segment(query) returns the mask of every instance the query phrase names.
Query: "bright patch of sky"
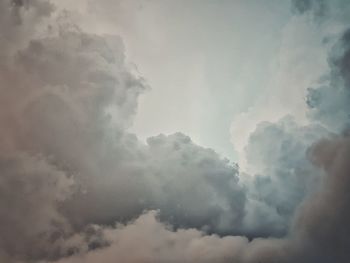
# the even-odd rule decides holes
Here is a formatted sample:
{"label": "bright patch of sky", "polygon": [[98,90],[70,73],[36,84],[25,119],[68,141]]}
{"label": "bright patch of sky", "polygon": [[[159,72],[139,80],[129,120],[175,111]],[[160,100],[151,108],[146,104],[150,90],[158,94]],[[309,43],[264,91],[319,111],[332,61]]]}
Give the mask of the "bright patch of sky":
{"label": "bright patch of sky", "polygon": [[[97,18],[85,21],[86,27],[104,33],[116,33],[122,36],[127,50],[128,60],[136,66],[138,71],[147,81],[151,89],[141,96],[136,116],[130,131],[135,132],[141,140],[161,133],[170,134],[176,132],[182,132],[190,136],[196,143],[213,149],[234,161],[240,160],[250,133],[260,121],[275,121],[287,114],[292,114],[302,119],[305,113],[304,96],[308,84],[316,79],[324,68],[324,53],[320,52],[317,32],[304,21],[292,15],[290,1],[270,0],[235,0],[227,1],[197,0],[188,1],[152,0],[121,0],[117,1],[101,0],[107,4],[79,0],[75,5],[79,12],[88,12]],[[318,57],[320,69],[306,77],[303,70],[313,64]]]}
{"label": "bright patch of sky", "polygon": [[151,90],[141,97],[139,108],[134,124],[131,130],[143,138],[162,133],[168,134],[178,131],[188,134],[197,143],[212,148],[233,160],[238,159],[231,141],[230,127],[234,116],[252,106],[263,93],[274,71],[276,54],[280,46],[281,32],[290,17],[290,9],[288,1],[269,1],[143,1],[130,3],[122,2],[121,7],[126,9],[131,16],[120,19],[130,60],[134,62],[151,87]]}

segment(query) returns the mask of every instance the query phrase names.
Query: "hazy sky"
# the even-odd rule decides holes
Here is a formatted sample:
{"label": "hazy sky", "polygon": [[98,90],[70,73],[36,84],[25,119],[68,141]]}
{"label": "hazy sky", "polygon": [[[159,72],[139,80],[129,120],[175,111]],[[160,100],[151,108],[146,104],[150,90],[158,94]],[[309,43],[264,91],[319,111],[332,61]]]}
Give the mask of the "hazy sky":
{"label": "hazy sky", "polygon": [[233,160],[238,159],[231,143],[230,127],[234,116],[252,106],[266,90],[266,87],[273,76],[273,72],[281,43],[282,30],[291,17],[288,1],[258,1],[130,1],[123,1],[113,7],[102,11],[113,21],[121,27],[130,59],[136,64],[138,69],[152,88],[140,98],[139,110],[131,130],[137,133],[142,139],[160,133],[171,133],[178,131],[188,134],[198,143],[213,148]]}
{"label": "hazy sky", "polygon": [[142,139],[161,133],[170,134],[176,131],[180,131],[190,135],[195,142],[214,149],[235,162],[241,158],[249,135],[260,121],[267,120],[275,121],[289,113],[303,121],[306,110],[304,99],[307,87],[326,70],[326,52],[320,40],[323,36],[314,25],[307,22],[308,18],[295,18],[290,2],[273,0],[261,1],[202,1],[111,1],[105,0],[98,4],[94,3],[86,9],[96,16],[95,27],[104,32],[119,32],[123,37],[129,58],[150,86],[150,90],[140,97],[138,111],[130,131],[134,132]]}

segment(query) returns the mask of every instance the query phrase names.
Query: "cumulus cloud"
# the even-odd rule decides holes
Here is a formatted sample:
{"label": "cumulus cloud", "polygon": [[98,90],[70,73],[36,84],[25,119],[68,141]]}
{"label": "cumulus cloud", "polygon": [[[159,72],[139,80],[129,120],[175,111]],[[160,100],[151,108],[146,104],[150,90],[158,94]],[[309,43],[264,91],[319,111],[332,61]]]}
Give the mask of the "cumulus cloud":
{"label": "cumulus cloud", "polygon": [[249,198],[252,204],[247,207],[249,213],[246,216],[248,227],[251,228],[253,233],[260,231],[266,235],[271,235],[273,232],[277,235],[283,235],[288,231],[290,222],[294,214],[295,210],[305,197],[315,190],[318,181],[322,178],[322,172],[310,163],[307,157],[308,147],[320,139],[328,136],[328,131],[320,125],[311,125],[299,126],[291,116],[287,116],[275,123],[267,122],[260,123],[250,137],[246,150],[247,159],[252,177],[246,182],[249,186]]}
{"label": "cumulus cloud", "polygon": [[[118,160],[116,149],[109,149],[110,153],[103,156],[103,171],[98,172],[100,177],[91,179],[85,185],[86,189],[65,206],[67,217],[73,217],[73,221],[80,225],[88,223],[113,224],[116,220],[124,221],[134,217],[146,209],[160,209],[160,218],[178,227],[194,227],[219,233],[238,232],[244,212],[245,200],[245,190],[240,186],[236,167],[220,157],[212,149],[205,149],[194,144],[189,137],[179,133],[169,136],[161,135],[149,138],[147,145],[139,145],[135,138],[122,146],[127,148],[117,149],[121,152]],[[90,207],[85,207],[84,203],[89,203]]]}
{"label": "cumulus cloud", "polygon": [[310,117],[321,122],[334,132],[342,132],[348,129],[350,124],[349,106],[350,98],[349,80],[350,64],[350,32],[348,28],[343,34],[331,50],[329,56],[329,60],[330,72],[326,75],[315,85],[309,88],[307,99],[307,103],[311,109],[309,113]]}
{"label": "cumulus cloud", "polygon": [[348,210],[350,204],[348,195],[349,189],[348,174],[350,142],[348,137],[336,136],[319,142],[310,149],[309,158],[321,169],[326,173],[320,189],[304,202],[298,211],[291,233],[286,238],[276,239],[255,239],[251,241],[244,237],[236,236],[219,237],[215,235],[207,235],[194,229],[183,229],[173,230],[171,226],[160,223],[156,212],[148,212],[137,219],[125,225],[118,225],[114,228],[105,228],[105,237],[111,242],[111,246],[93,251],[87,254],[79,255],[57,261],[62,263],[97,262],[115,262],[116,260],[126,262],[245,262],[249,263],[272,262],[348,262],[348,253],[347,249],[349,245],[347,223],[349,219]]}
{"label": "cumulus cloud", "polygon": [[[138,96],[147,89],[146,81],[129,68],[122,39],[117,36],[86,33],[70,19],[71,13],[56,8],[48,1],[20,1],[0,0],[1,35],[0,42],[0,123],[2,127],[0,133],[0,260],[12,263],[47,262],[73,263],[88,262],[289,262],[347,262],[348,232],[347,226],[349,202],[348,161],[350,146],[348,135],[334,135],[326,129],[331,126],[324,114],[311,113],[319,123],[300,126],[290,116],[278,121],[261,123],[249,137],[247,159],[255,169],[251,179],[243,179],[239,174],[238,166],[223,158],[214,151],[197,145],[186,135],[179,133],[155,136],[142,143],[128,129],[136,112]],[[331,62],[331,81],[327,89],[335,87],[348,88],[347,33],[345,33]],[[323,97],[323,87],[310,90],[308,103],[312,111],[322,111],[326,105],[346,113],[345,103],[334,103],[340,99],[331,92]],[[337,117],[334,121],[342,127],[348,119]]]}
{"label": "cumulus cloud", "polygon": [[[55,258],[55,254],[59,254],[57,250],[60,246],[60,240],[55,238],[66,235],[71,231],[68,223],[64,217],[58,213],[58,205],[70,196],[73,185],[73,180],[66,174],[50,164],[45,159],[38,157],[33,157],[20,153],[15,153],[11,156],[2,154],[0,159],[1,167],[1,181],[0,185],[1,193],[0,229],[1,235],[0,243],[1,249],[9,256],[16,258],[22,255],[31,259],[36,259],[44,257],[49,258]],[[48,245],[51,240],[52,244]]]}
{"label": "cumulus cloud", "polygon": [[292,230],[286,238],[255,239],[251,242],[245,237],[235,236],[219,237],[215,235],[207,235],[194,229],[181,229],[173,230],[171,226],[160,223],[156,212],[148,212],[137,219],[125,225],[120,224],[113,228],[106,228],[104,233],[107,240],[111,243],[109,247],[63,259],[57,262],[64,263],[95,262],[115,262],[116,260],[126,262],[245,262],[249,263],[272,262],[348,262],[348,249],[349,244],[347,223],[349,219],[348,211],[350,203],[348,194],[350,185],[348,181],[350,141],[348,137],[337,136],[320,141],[310,149],[309,157],[314,163],[327,174],[322,181],[322,187],[304,202],[298,211]]}
{"label": "cumulus cloud", "polygon": [[246,158],[245,148],[249,142],[249,136],[256,128],[259,123],[267,121],[273,123],[277,122],[287,115],[292,115],[298,125],[305,126],[309,121],[306,115],[308,108],[305,99],[309,87],[317,82],[320,77],[328,70],[327,57],[327,51],[331,42],[325,45],[324,40],[330,34],[328,29],[310,21],[308,14],[301,16],[293,16],[284,27],[280,34],[280,44],[273,59],[275,65],[269,77],[269,83],[267,87],[264,87],[264,92],[258,96],[259,99],[247,110],[233,117],[231,128],[231,140],[235,148],[239,153],[239,161],[240,167],[244,170],[248,169],[248,161]]}
{"label": "cumulus cloud", "polygon": [[1,52],[5,59],[1,61],[1,106],[0,121],[4,127],[1,131],[1,189],[3,189],[4,221],[1,227],[1,247],[4,255],[12,260],[49,260],[92,249],[109,244],[103,237],[91,240],[87,237],[92,225],[113,225],[115,221],[126,222],[138,216],[145,210],[158,209],[161,220],[171,223],[176,227],[192,227],[218,233],[239,232],[245,204],[245,191],[239,184],[237,167],[213,151],[196,145],[185,135],[158,136],[149,139],[147,145],[140,143],[135,136],[126,132],[136,111],[138,95],[147,88],[146,82],[128,67],[122,40],[117,36],[89,34],[84,32],[69,19],[70,14],[56,9],[49,2],[43,1],[12,2],[3,0],[1,4],[7,37],[12,37],[16,44],[12,46],[4,41]]}
{"label": "cumulus cloud", "polygon": [[237,257],[241,254],[242,248],[246,246],[248,240],[243,237],[229,237],[221,238],[215,235],[207,236],[195,229],[181,229],[174,231],[170,226],[160,223],[157,219],[157,214],[154,210],[141,216],[136,220],[125,225],[119,225],[114,229],[105,229],[105,236],[113,243],[110,247],[92,252],[87,255],[78,256],[58,261],[62,263],[95,262],[115,262],[116,260],[124,262],[225,262],[230,258]]}

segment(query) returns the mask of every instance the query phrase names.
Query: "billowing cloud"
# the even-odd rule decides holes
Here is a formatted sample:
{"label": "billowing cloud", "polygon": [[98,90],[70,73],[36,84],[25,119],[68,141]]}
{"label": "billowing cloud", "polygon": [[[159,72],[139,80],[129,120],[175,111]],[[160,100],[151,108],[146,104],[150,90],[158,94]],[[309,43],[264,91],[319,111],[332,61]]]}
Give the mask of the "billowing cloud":
{"label": "billowing cloud", "polygon": [[93,251],[87,254],[79,255],[57,261],[61,263],[100,262],[115,262],[116,260],[126,262],[239,262],[248,263],[271,262],[348,262],[348,249],[349,244],[347,223],[349,219],[348,211],[350,203],[349,194],[349,159],[350,143],[349,138],[340,136],[323,140],[316,144],[310,149],[309,158],[327,174],[323,179],[321,188],[309,198],[305,202],[300,208],[296,216],[292,230],[286,238],[276,239],[255,239],[249,242],[247,238],[238,236],[219,237],[215,235],[206,235],[194,229],[179,229],[174,231],[171,226],[160,223],[155,212],[150,212],[125,225],[118,225],[114,228],[105,229],[105,237],[111,242],[111,246]]}
{"label": "billowing cloud", "polygon": [[239,256],[242,250],[247,244],[248,240],[243,237],[229,237],[221,238],[215,235],[207,236],[195,229],[180,229],[174,232],[171,227],[160,223],[157,219],[157,212],[151,211],[126,225],[119,225],[114,229],[105,229],[105,235],[112,243],[111,247],[94,251],[84,256],[78,256],[58,261],[62,263],[95,262],[115,262],[116,260],[124,262],[226,262],[231,258],[235,258]]}
{"label": "billowing cloud", "polygon": [[[146,81],[129,67],[122,39],[117,36],[87,33],[76,24],[68,11],[62,11],[46,0],[18,1],[0,0],[1,37],[0,46],[0,125],[0,260],[11,263],[48,262],[73,263],[88,262],[244,262],[347,262],[349,206],[350,202],[348,171],[350,144],[346,133],[335,135],[331,126],[346,128],[347,120],[342,113],[347,111],[345,91],[348,87],[348,32],[344,35],[330,56],[331,78],[328,86],[311,89],[308,99],[311,115],[309,124],[301,126],[290,116],[274,122],[261,123],[249,137],[249,143],[246,148],[247,160],[254,168],[251,175],[240,175],[238,166],[209,149],[197,145],[186,135],[179,133],[151,137],[144,144],[128,131],[136,112],[139,95],[147,89]],[[340,97],[327,90],[335,87],[345,90]],[[337,117],[329,122],[328,113]]]}
{"label": "billowing cloud", "polygon": [[252,178],[248,178],[249,194],[251,205],[247,207],[249,213],[246,216],[248,227],[251,228],[253,233],[260,231],[266,235],[270,235],[274,233],[277,235],[284,235],[289,228],[290,221],[291,221],[296,209],[305,197],[314,191],[318,181],[323,177],[321,171],[311,164],[307,157],[308,148],[319,139],[329,136],[327,130],[319,125],[299,126],[291,116],[287,116],[275,123],[265,122],[259,124],[256,129],[250,136],[249,143],[245,149]]}
{"label": "billowing cloud", "polygon": [[[193,227],[217,233],[238,232],[244,214],[245,192],[239,184],[237,167],[211,150],[196,145],[186,135],[157,136],[149,139],[147,145],[143,144],[133,135],[126,132],[136,111],[138,95],[148,87],[128,66],[122,41],[118,36],[88,34],[84,32],[69,19],[69,13],[61,13],[46,1],[21,2],[1,1],[3,16],[8,34],[20,46],[4,44],[1,51],[5,59],[1,61],[1,106],[0,121],[4,127],[1,131],[1,189],[3,189],[4,221],[1,227],[1,247],[5,255],[19,260],[55,259],[109,243],[102,237],[96,242],[86,238],[93,224],[112,225],[117,221],[126,222],[140,215],[144,210],[159,209],[160,219],[177,227]],[[30,24],[29,32],[22,29]]]}
{"label": "billowing cloud", "polygon": [[[1,165],[1,181],[0,185],[1,193],[1,209],[0,213],[1,217],[0,224],[1,237],[0,242],[1,249],[7,255],[15,258],[25,254],[27,258],[35,259],[44,257],[47,258],[55,258],[56,251],[60,246],[60,240],[54,237],[69,234],[70,230],[69,225],[65,218],[58,212],[58,204],[69,198],[73,185],[73,180],[66,174],[50,164],[44,159],[39,157],[33,157],[20,153],[16,153],[12,156],[2,154],[0,159]],[[50,240],[55,241],[49,245]]]}
{"label": "billowing cloud", "polygon": [[321,122],[328,127],[328,129],[338,132],[342,132],[346,130],[350,127],[350,114],[349,116],[350,108],[350,91],[349,87],[350,83],[349,75],[350,69],[350,31],[346,30],[331,50],[329,57],[330,72],[325,76],[315,85],[309,88],[309,92],[307,98],[307,103],[310,108],[310,117]]}

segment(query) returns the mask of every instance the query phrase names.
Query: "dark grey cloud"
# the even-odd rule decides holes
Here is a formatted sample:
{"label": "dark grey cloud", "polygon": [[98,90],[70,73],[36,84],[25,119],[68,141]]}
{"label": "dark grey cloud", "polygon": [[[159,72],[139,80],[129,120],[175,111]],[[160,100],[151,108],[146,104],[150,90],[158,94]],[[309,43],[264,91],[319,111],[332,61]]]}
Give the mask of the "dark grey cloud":
{"label": "dark grey cloud", "polygon": [[[239,232],[239,228],[242,223],[246,198],[244,189],[239,185],[239,181],[237,168],[226,160],[221,159],[219,155],[212,150],[203,148],[196,145],[185,135],[179,133],[170,136],[160,135],[149,139],[147,145],[142,146],[134,139],[123,143],[131,145],[126,149],[109,149],[104,155],[100,165],[104,170],[99,171],[99,179],[92,174],[92,179],[86,182],[84,190],[76,195],[74,199],[67,203],[64,209],[68,217],[79,226],[89,223],[112,224],[116,221],[125,222],[146,210],[153,209],[160,209],[160,220],[168,222],[177,227],[194,227],[212,232],[221,233]],[[129,155],[127,151],[132,151],[133,155]],[[87,207],[83,205],[87,203],[91,205]]]}
{"label": "dark grey cloud", "polygon": [[348,137],[336,136],[319,141],[309,149],[308,156],[313,163],[325,172],[321,186],[316,193],[307,198],[297,212],[293,226],[288,236],[280,239],[272,238],[255,239],[249,242],[247,238],[239,236],[229,236],[221,238],[215,235],[208,235],[193,229],[179,229],[175,231],[168,225],[160,223],[155,212],[150,212],[141,216],[136,220],[124,225],[118,225],[114,228],[104,229],[111,243],[109,247],[91,252],[84,256],[75,256],[57,261],[61,263],[102,262],[113,262],[117,259],[126,262],[217,262],[267,263],[274,262],[285,263],[300,262],[304,263],[317,262],[328,263],[333,262],[348,263],[349,255],[348,249],[349,243],[348,233],[349,207],[350,203],[349,192],[350,183],[348,174],[349,168],[349,161],[350,141]]}
{"label": "dark grey cloud", "polygon": [[349,190],[350,186],[349,167],[350,140],[348,136],[336,136],[336,137],[322,140],[313,146],[310,150],[310,157],[315,164],[323,168],[327,175],[323,182],[323,189],[315,194],[304,203],[296,219],[294,228],[296,239],[295,241],[297,249],[302,251],[298,257],[305,262],[348,262],[349,258],[349,253],[348,249],[350,242],[348,235],[350,231],[348,223],[350,218],[349,210],[350,206]]}
{"label": "dark grey cloud", "polygon": [[350,127],[350,84],[349,80],[350,66],[350,31],[346,30],[339,40],[334,46],[330,52],[329,57],[329,62],[330,72],[320,80],[320,83],[310,88],[308,93],[307,102],[310,108],[310,116],[316,120],[321,122],[331,130],[338,132],[342,132]]}
{"label": "dark grey cloud", "polygon": [[69,233],[70,229],[64,217],[58,213],[57,208],[58,204],[70,197],[73,180],[63,172],[48,163],[45,159],[38,157],[33,157],[20,153],[15,152],[12,156],[1,154],[0,162],[1,172],[0,195],[1,199],[0,204],[1,208],[0,215],[0,230],[1,234],[0,243],[1,249],[11,258],[20,258],[24,256],[31,259],[46,258],[54,258],[56,253],[59,254],[55,251],[60,245],[60,240],[55,238],[52,244],[49,243],[55,235],[59,236],[64,235]]}
{"label": "dark grey cloud", "polygon": [[292,5],[292,10],[299,14],[305,14],[310,13],[314,16],[318,18],[323,17],[327,15],[328,8],[328,2],[324,0],[293,0],[291,1]]}
{"label": "dark grey cloud", "polygon": [[[138,95],[148,88],[143,79],[132,72],[127,65],[122,40],[116,36],[104,36],[85,33],[69,21],[56,20],[55,16],[49,17],[54,8],[47,11],[48,1],[29,1],[22,5],[3,0],[1,4],[7,35],[20,44],[12,46],[5,42],[0,52],[6,59],[2,60],[0,73],[1,105],[0,121],[4,127],[0,132],[0,150],[1,176],[0,187],[3,191],[3,218],[0,241],[2,253],[10,261],[53,260],[76,253],[81,253],[110,244],[103,235],[95,233],[89,236],[91,227],[95,225],[113,225],[116,221],[125,222],[137,217],[145,210],[159,209],[160,219],[177,227],[193,227],[216,233],[238,232],[244,215],[245,191],[239,184],[237,167],[221,157],[212,150],[198,146],[188,137],[179,133],[168,136],[160,135],[149,139],[147,144],[140,143],[136,137],[126,131],[130,124],[136,111]],[[49,26],[47,30],[42,28],[43,18]],[[15,8],[20,21],[12,17]],[[26,156],[24,162],[20,156]],[[30,31],[23,30],[28,26]]]}

